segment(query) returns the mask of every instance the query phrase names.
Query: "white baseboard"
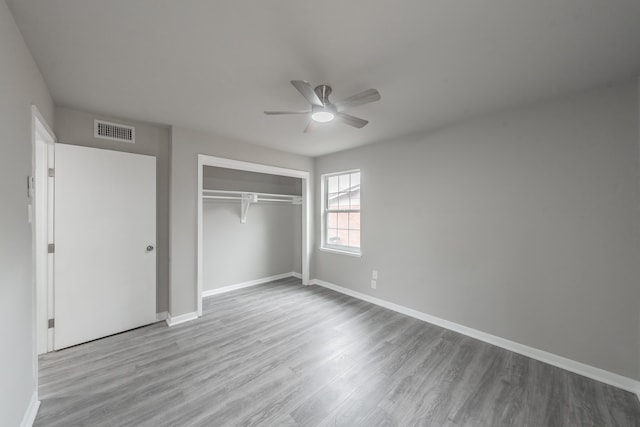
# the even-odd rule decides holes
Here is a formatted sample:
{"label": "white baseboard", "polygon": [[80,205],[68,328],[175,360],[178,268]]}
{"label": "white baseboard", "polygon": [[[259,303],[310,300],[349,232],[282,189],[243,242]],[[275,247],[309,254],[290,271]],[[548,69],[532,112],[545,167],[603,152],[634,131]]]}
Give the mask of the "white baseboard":
{"label": "white baseboard", "polygon": [[299,278],[297,279],[302,279],[302,274],[300,273],[295,272],[291,272],[290,275],[292,277]]}
{"label": "white baseboard", "polygon": [[35,421],[39,407],[41,402],[38,400],[36,391],[34,391],[32,395],[30,403],[23,417],[20,427],[31,427]]}
{"label": "white baseboard", "polygon": [[365,294],[314,278],[310,284],[321,286],[371,303],[409,316],[462,334],[528,357],[604,383],[635,393],[640,397],[640,381],[636,380],[598,368],[548,352],[531,347],[452,322],[403,306]]}
{"label": "white baseboard", "polygon": [[291,272],[281,274],[262,278],[240,283],[219,288],[208,290],[202,292],[202,298],[207,297],[224,293],[248,287],[254,286],[289,277],[296,277],[300,278],[302,277],[299,273]]}
{"label": "white baseboard", "polygon": [[198,317],[197,312],[190,312],[192,313],[188,313],[176,316],[172,316],[170,315],[172,314],[168,313],[167,314],[166,322],[169,327],[173,326],[193,320],[197,319]]}
{"label": "white baseboard", "polygon": [[158,322],[166,320],[168,317],[168,312],[166,311],[162,311],[164,312],[160,312],[156,313],[156,322]]}

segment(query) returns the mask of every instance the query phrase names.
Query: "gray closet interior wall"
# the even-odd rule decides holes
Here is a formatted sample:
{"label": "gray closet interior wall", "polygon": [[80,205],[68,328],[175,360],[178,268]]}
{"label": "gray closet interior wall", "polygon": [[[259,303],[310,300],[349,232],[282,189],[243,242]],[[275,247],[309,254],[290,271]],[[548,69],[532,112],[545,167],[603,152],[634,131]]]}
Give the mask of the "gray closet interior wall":
{"label": "gray closet interior wall", "polygon": [[[291,272],[301,273],[301,206],[278,202],[261,202],[251,205],[248,212],[246,223],[240,223],[241,200],[214,200],[206,199],[203,204],[203,292],[210,290]],[[203,189],[277,194],[302,195],[302,179],[296,178],[236,170],[209,166],[205,166],[203,172]]]}

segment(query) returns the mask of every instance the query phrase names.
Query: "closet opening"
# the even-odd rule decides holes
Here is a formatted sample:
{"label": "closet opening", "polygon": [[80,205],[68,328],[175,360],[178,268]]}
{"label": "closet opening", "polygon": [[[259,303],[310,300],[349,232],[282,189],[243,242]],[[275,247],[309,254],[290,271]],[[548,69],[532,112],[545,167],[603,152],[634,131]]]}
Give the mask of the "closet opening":
{"label": "closet opening", "polygon": [[304,285],[309,284],[310,230],[310,175],[308,171],[295,170],[204,155],[198,155],[198,198],[197,303],[198,315],[202,316],[202,299],[211,295],[291,276],[301,278]]}

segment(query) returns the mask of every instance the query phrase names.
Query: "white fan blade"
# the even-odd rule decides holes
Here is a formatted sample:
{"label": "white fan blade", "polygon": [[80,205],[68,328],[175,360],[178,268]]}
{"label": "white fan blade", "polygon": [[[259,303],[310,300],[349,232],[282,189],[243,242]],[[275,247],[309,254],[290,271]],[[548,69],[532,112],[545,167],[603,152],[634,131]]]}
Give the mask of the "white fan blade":
{"label": "white fan blade", "polygon": [[335,118],[346,124],[357,128],[361,128],[365,126],[368,122],[369,121],[356,117],[343,113],[337,113]]}
{"label": "white fan blade", "polygon": [[309,111],[264,111],[264,114],[269,115],[276,115],[295,114],[308,114],[311,112]]}
{"label": "white fan blade", "polygon": [[339,112],[349,108],[377,101],[381,99],[380,93],[375,89],[369,89],[365,91],[352,96],[334,103],[333,104]]}
{"label": "white fan blade", "polygon": [[309,102],[313,105],[323,106],[323,104],[311,86],[309,82],[297,80],[292,80],[291,83],[307,100]]}

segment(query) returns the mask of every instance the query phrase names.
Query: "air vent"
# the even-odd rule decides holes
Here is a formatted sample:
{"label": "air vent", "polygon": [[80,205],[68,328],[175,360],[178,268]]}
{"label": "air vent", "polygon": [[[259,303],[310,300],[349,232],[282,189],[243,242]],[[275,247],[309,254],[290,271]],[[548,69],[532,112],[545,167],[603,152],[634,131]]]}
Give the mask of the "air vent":
{"label": "air vent", "polygon": [[130,143],[135,143],[135,127],[113,123],[100,120],[94,120],[94,137]]}

